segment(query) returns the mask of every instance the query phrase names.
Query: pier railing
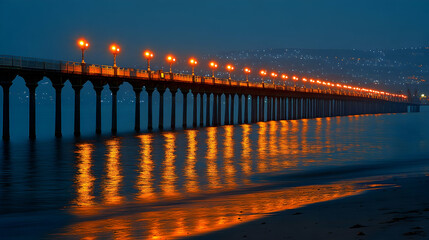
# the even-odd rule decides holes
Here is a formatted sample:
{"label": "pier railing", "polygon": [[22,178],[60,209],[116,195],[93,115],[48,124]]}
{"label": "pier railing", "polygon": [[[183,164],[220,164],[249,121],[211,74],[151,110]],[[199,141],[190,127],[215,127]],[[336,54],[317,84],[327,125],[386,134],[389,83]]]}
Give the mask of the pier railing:
{"label": "pier railing", "polygon": [[380,99],[391,101],[402,102],[406,100],[400,97],[378,93],[365,92],[348,89],[332,88],[322,86],[322,88],[294,87],[285,85],[269,83],[259,83],[225,79],[191,75],[158,71],[149,71],[138,69],[117,67],[115,72],[114,66],[90,64],[83,64],[78,62],[50,60],[26,57],[4,55],[0,55],[0,68],[33,69],[42,70],[57,71],[70,74],[77,74],[96,75],[109,77],[136,78],[148,79],[156,81],[160,81],[164,80],[194,83],[200,83],[218,85],[225,85],[243,87],[261,88],[313,93],[353,96]]}

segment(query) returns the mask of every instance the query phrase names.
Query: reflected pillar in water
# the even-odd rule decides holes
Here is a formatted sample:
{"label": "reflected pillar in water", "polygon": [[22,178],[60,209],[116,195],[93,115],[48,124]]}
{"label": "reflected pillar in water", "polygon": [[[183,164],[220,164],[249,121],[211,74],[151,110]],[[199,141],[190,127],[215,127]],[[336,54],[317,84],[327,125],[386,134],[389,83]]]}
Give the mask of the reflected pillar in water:
{"label": "reflected pillar in water", "polygon": [[217,121],[218,123],[217,118],[218,120],[217,115],[217,98],[218,94],[214,93],[213,94],[213,126],[217,126],[218,125]]}
{"label": "reflected pillar in water", "polygon": [[200,127],[203,127],[204,125],[204,93],[202,92],[199,93],[200,99],[200,123]]}
{"label": "reflected pillar in water", "polygon": [[91,171],[93,165],[92,160],[93,145],[88,143],[83,143],[77,145],[78,150],[76,151],[77,155],[77,161],[76,166],[77,170],[75,180],[76,199],[74,201],[77,206],[82,208],[86,208],[94,206],[94,200],[93,189],[95,178]]}
{"label": "reflected pillar in water", "polygon": [[170,132],[163,134],[165,141],[164,145],[165,149],[165,154],[162,171],[163,171],[162,175],[161,188],[165,196],[172,196],[177,194],[176,189],[176,182],[177,176],[175,172],[175,163],[176,155],[175,151],[176,147],[176,135]]}
{"label": "reflected pillar in water", "polygon": [[166,90],[166,88],[161,87],[157,87],[157,91],[158,91],[160,96],[159,107],[159,125],[158,125],[160,130],[163,130],[164,128],[164,94]]}
{"label": "reflected pillar in water", "polygon": [[183,109],[182,113],[183,113],[182,117],[183,117],[182,125],[183,129],[186,129],[187,127],[187,97],[189,90],[190,89],[183,89],[185,88],[181,89],[181,91],[183,95]]}
{"label": "reflected pillar in water", "polygon": [[106,158],[107,156],[105,169],[106,175],[104,182],[102,183],[103,189],[103,193],[104,199],[106,204],[118,204],[122,202],[122,196],[120,196],[120,189],[122,182],[123,175],[122,175],[120,163],[120,144],[119,139],[115,138],[107,141],[106,142],[107,149]]}
{"label": "reflected pillar in water", "polygon": [[62,77],[61,76],[55,77],[57,76],[49,76],[50,79],[55,90],[55,135],[57,138],[62,137],[62,127],[61,125],[62,121],[61,117],[62,113],[61,101],[62,89],[64,86],[64,81]]}
{"label": "reflected pillar in water", "polygon": [[211,122],[210,121],[210,100],[211,96],[210,98],[211,93],[210,92],[207,92],[205,93],[206,97],[206,125],[207,127],[210,126]]}
{"label": "reflected pillar in water", "polygon": [[235,97],[235,93],[232,93],[231,96],[231,100],[230,115],[230,124],[234,124],[234,107]]}
{"label": "reflected pillar in water", "polygon": [[140,156],[139,173],[137,181],[137,185],[138,193],[137,198],[142,199],[151,199],[154,197],[153,178],[153,173],[154,164],[152,158],[152,143],[153,139],[151,134],[145,134],[139,136],[140,140]]}
{"label": "reflected pillar in water", "polygon": [[243,94],[239,94],[238,97],[238,124],[242,124],[243,123],[242,118],[242,103],[243,105],[242,100]]}
{"label": "reflected pillar in water", "polygon": [[[133,90],[135,94],[135,126],[134,128],[136,132],[139,132],[140,130],[140,96],[142,89],[142,87],[134,87]],[[101,127],[99,128],[101,129]],[[101,132],[101,130],[99,131]]]}
{"label": "reflected pillar in water", "polygon": [[175,124],[176,120],[175,115],[176,117],[176,98],[177,88],[169,88],[170,91],[172,96],[171,111],[171,129],[174,130],[175,128]]}
{"label": "reflected pillar in water", "polygon": [[1,74],[0,83],[2,87],[3,91],[3,132],[2,139],[6,141],[10,139],[10,105],[9,100],[10,102],[10,96],[9,98],[10,93],[9,91],[12,84],[12,81],[16,78],[16,74],[12,74],[8,72]]}
{"label": "reflected pillar in water", "polygon": [[103,88],[104,87],[100,84],[101,85],[95,85],[97,84],[93,83],[93,87],[96,94],[96,134],[101,134],[101,95]]}
{"label": "reflected pillar in water", "polygon": [[186,162],[185,170],[184,171],[184,175],[186,176],[186,180],[187,180],[185,185],[187,192],[197,192],[199,191],[198,182],[198,176],[196,171],[195,168],[197,157],[198,142],[196,141],[197,132],[196,130],[192,130],[186,132],[188,143]]}
{"label": "reflected pillar in water", "polygon": [[193,90],[192,92],[193,100],[193,128],[196,128],[197,126],[197,100],[198,92],[197,92]]}
{"label": "reflected pillar in water", "polygon": [[119,86],[109,83],[109,88],[112,94],[112,126],[111,128],[112,134],[116,134],[117,132],[117,93],[119,89]]}
{"label": "reflected pillar in water", "polygon": [[43,79],[43,75],[25,75],[21,77],[23,77],[26,83],[26,85],[29,90],[29,138],[31,139],[35,139],[36,137],[36,114],[35,95],[36,89],[38,85],[38,82]]}
{"label": "reflected pillar in water", "polygon": [[152,107],[152,97],[154,90],[155,89],[151,86],[146,86],[145,88],[148,95],[148,127],[147,127],[149,131],[153,130],[152,117],[153,119],[152,112],[153,114]]}
{"label": "reflected pillar in water", "polygon": [[207,175],[209,188],[214,189],[221,187],[217,163],[217,150],[218,152],[217,143],[217,129],[219,128],[208,128],[207,131],[207,141],[206,139],[207,149],[206,155],[207,163],[207,168],[206,173]]}

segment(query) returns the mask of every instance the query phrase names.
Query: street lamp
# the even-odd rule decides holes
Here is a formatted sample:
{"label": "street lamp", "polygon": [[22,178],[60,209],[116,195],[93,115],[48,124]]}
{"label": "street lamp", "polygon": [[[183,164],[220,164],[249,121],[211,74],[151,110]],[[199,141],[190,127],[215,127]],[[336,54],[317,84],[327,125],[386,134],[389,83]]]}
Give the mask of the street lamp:
{"label": "street lamp", "polygon": [[172,73],[172,64],[176,62],[176,58],[172,55],[168,55],[166,58],[166,59],[169,64],[170,68],[170,73]]}
{"label": "street lamp", "polygon": [[294,87],[296,87],[296,82],[300,79],[298,77],[294,76],[292,78],[294,82]]}
{"label": "street lamp", "polygon": [[228,72],[228,80],[231,80],[231,73],[234,69],[234,66],[230,64],[229,63],[226,67],[226,69]]}
{"label": "street lamp", "polygon": [[283,80],[283,86],[287,85],[286,84],[286,80],[288,79],[288,76],[286,74],[282,74],[281,77]]}
{"label": "street lamp", "polygon": [[194,58],[190,58],[189,61],[190,66],[191,64],[192,70],[192,76],[196,75],[194,73],[194,68],[198,63],[196,59]]}
{"label": "street lamp", "polygon": [[116,57],[119,52],[120,52],[120,48],[115,44],[111,45],[110,49],[114,57],[114,63],[113,67],[116,68],[117,68],[116,61]]}
{"label": "street lamp", "polygon": [[145,50],[143,53],[144,56],[147,60],[147,71],[150,71],[150,60],[154,58],[154,56],[153,52],[152,52],[149,50]]}
{"label": "street lamp", "polygon": [[79,41],[78,39],[78,45],[81,49],[82,53],[82,64],[85,64],[84,59],[84,51],[89,47],[89,43],[84,39],[80,39]]}
{"label": "street lamp", "polygon": [[209,63],[209,66],[212,70],[212,77],[214,78],[215,77],[214,72],[217,68],[218,66],[218,64],[216,62],[212,61]]}
{"label": "street lamp", "polygon": [[248,82],[248,76],[251,72],[251,69],[246,67],[246,68],[243,69],[244,72],[246,76],[246,82]]}
{"label": "street lamp", "polygon": [[262,78],[262,83],[264,87],[264,77],[266,76],[267,72],[266,70],[260,70],[260,74]]}
{"label": "street lamp", "polygon": [[271,76],[273,80],[273,84],[275,84],[275,79],[277,78],[278,74],[274,72],[273,73],[272,71]]}

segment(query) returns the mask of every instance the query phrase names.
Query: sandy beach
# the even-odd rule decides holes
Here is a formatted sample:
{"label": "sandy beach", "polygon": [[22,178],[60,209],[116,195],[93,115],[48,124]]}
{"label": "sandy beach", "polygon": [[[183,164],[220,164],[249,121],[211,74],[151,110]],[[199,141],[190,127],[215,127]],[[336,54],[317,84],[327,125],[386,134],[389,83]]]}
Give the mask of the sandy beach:
{"label": "sandy beach", "polygon": [[429,194],[427,190],[429,185],[429,174],[417,176],[407,177],[395,177],[378,183],[383,184],[392,184],[391,187],[368,191],[362,194],[337,200],[319,203],[296,209],[279,212],[269,216],[228,229],[192,238],[193,239],[429,239]]}

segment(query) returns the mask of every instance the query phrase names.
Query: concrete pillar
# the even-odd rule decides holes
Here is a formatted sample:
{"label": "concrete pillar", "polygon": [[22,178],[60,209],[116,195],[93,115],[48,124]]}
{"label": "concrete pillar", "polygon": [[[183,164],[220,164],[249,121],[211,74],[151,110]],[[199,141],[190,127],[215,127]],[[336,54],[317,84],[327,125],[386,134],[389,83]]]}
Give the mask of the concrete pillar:
{"label": "concrete pillar", "polygon": [[75,109],[74,116],[74,135],[75,137],[79,137],[81,135],[80,128],[80,92],[83,87],[82,85],[72,85],[73,90],[74,89],[75,94],[75,98],[74,111]]}
{"label": "concrete pillar", "polygon": [[217,105],[218,99],[217,100],[218,96],[218,94],[217,93],[213,93],[213,115],[212,113],[213,117],[212,116],[213,120],[213,126],[218,126],[218,118],[217,114],[218,115]]}
{"label": "concrete pillar", "polygon": [[103,88],[104,87],[100,86],[94,85],[94,90],[96,94],[96,134],[101,134],[101,95]]}
{"label": "concrete pillar", "polygon": [[175,128],[175,124],[176,120],[175,115],[176,117],[176,97],[177,89],[173,88],[170,88],[170,91],[172,95],[171,112],[171,129],[174,130]]}
{"label": "concrete pillar", "polygon": [[249,115],[248,110],[248,96],[246,93],[244,96],[244,101],[245,99],[244,104],[244,123],[247,124],[249,123],[248,118],[248,113]]}
{"label": "concrete pillar", "polygon": [[279,97],[276,98],[277,109],[277,113],[276,120],[281,120],[281,101],[280,103],[281,98]]}
{"label": "concrete pillar", "polygon": [[229,125],[230,124],[229,117],[229,98],[230,94],[226,93],[225,94],[225,108],[224,119],[224,123],[225,125]]}
{"label": "concrete pillar", "polygon": [[200,94],[199,92],[200,100],[200,127],[203,127],[204,125],[204,94],[202,91]]}
{"label": "concrete pillar", "polygon": [[210,118],[210,95],[212,95],[208,92],[205,93],[206,97],[206,125],[207,127],[210,126],[211,123]]}
{"label": "concrete pillar", "polygon": [[134,128],[136,132],[139,132],[140,130],[140,97],[142,89],[141,87],[134,87],[133,89],[135,93],[135,128]]}
{"label": "concrete pillar", "polygon": [[231,99],[230,114],[230,120],[229,124],[232,124],[233,126],[234,122],[234,106],[235,94],[233,94],[235,93],[231,94]]}
{"label": "concrete pillar", "polygon": [[217,97],[218,103],[218,110],[217,108],[218,112],[217,115],[218,121],[218,125],[222,125],[221,121],[221,117],[222,103],[221,98],[222,94],[218,94],[218,99]]}
{"label": "concrete pillar", "polygon": [[259,121],[265,121],[265,108],[264,110],[265,106],[265,96],[260,96],[260,108]]}
{"label": "concrete pillar", "polygon": [[271,121],[271,97],[269,96],[267,96],[267,112],[266,116],[267,114],[266,119],[267,121]]}
{"label": "concrete pillar", "polygon": [[243,123],[242,118],[242,103],[243,105],[242,100],[243,94],[239,94],[238,97],[238,124],[242,124]]}
{"label": "concrete pillar", "polygon": [[153,126],[152,122],[153,114],[152,108],[153,106],[152,101],[152,97],[154,89],[155,88],[150,87],[146,87],[146,91],[148,94],[148,129],[149,131],[153,130]]}
{"label": "concrete pillar", "polygon": [[196,128],[197,126],[197,99],[198,93],[194,91],[192,91],[193,101],[193,128]]}
{"label": "concrete pillar", "polygon": [[160,130],[163,130],[164,128],[164,94],[166,90],[165,88],[160,88],[158,87],[157,89],[159,93],[160,97],[159,106],[159,125],[158,125]]}
{"label": "concrete pillar", "polygon": [[61,115],[62,111],[61,102],[61,97],[62,89],[64,86],[65,85],[61,82],[55,83],[54,82],[52,83],[55,90],[55,135],[57,138],[62,137],[62,128],[61,124],[62,122]]}
{"label": "concrete pillar", "polygon": [[112,96],[112,124],[111,128],[112,134],[116,134],[117,132],[117,93],[119,89],[119,87],[117,86],[110,86],[109,89],[111,90]]}
{"label": "concrete pillar", "polygon": [[10,102],[10,96],[9,98],[10,93],[9,91],[12,84],[12,79],[6,79],[6,81],[1,81],[0,84],[2,86],[3,92],[3,132],[2,139],[5,141],[10,140],[10,111],[9,109],[10,105],[9,100]]}
{"label": "concrete pillar", "polygon": [[181,89],[181,91],[183,95],[183,113],[182,117],[183,115],[182,125],[183,129],[186,129],[187,127],[187,95],[189,91],[189,89]]}

